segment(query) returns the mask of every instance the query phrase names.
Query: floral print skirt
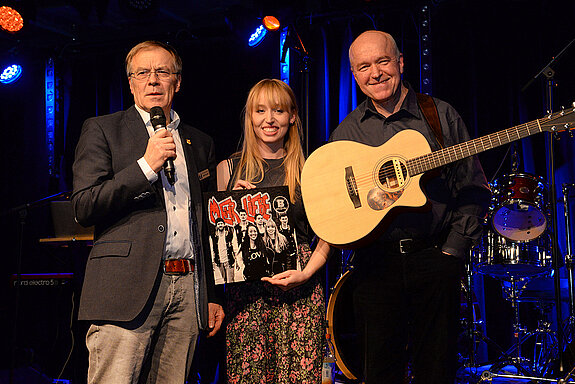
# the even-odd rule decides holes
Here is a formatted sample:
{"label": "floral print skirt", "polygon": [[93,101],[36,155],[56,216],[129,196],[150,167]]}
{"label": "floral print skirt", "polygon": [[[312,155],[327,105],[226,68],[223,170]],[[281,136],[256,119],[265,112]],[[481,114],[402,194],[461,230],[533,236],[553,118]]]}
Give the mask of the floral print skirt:
{"label": "floral print skirt", "polygon": [[[279,288],[263,282],[248,282],[226,286],[227,304],[226,316],[227,324],[226,329],[227,377],[230,384],[244,383],[287,384],[312,384],[321,383],[321,368],[325,338],[325,299],[320,277],[315,275],[305,284],[285,292]],[[306,244],[300,246],[299,256],[302,265],[306,265],[311,255],[310,247]]]}

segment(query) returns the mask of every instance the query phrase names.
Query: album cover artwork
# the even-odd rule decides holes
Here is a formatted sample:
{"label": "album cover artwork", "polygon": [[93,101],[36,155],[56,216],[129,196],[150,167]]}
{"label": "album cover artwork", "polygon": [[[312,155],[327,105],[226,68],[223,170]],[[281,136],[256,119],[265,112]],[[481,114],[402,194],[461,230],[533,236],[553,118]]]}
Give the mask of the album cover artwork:
{"label": "album cover artwork", "polygon": [[297,241],[290,213],[291,205],[287,186],[205,193],[209,239],[209,245],[213,269],[215,284],[234,283],[260,279],[265,276],[271,276],[290,269],[302,270],[297,257]]}

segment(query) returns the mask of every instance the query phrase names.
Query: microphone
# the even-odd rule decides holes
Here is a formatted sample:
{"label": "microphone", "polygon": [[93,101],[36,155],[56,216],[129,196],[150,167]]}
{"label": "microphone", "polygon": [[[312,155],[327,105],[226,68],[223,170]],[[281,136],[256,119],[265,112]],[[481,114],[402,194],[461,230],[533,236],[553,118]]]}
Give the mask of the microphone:
{"label": "microphone", "polygon": [[[151,123],[155,131],[162,129],[166,129],[166,118],[162,108],[158,106],[150,108],[150,117]],[[175,171],[174,162],[172,158],[168,158],[165,162],[163,166],[166,178],[172,186],[175,182]]]}

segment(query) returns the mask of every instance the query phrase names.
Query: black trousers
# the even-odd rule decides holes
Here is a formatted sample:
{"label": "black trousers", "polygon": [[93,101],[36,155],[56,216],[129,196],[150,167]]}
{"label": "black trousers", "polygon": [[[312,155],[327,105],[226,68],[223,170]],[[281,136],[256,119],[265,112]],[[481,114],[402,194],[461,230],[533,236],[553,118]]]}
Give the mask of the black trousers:
{"label": "black trousers", "polygon": [[438,248],[432,247],[408,254],[392,253],[377,255],[371,254],[363,261],[361,253],[356,254],[358,263],[355,269],[354,294],[354,311],[360,346],[364,353],[364,378],[367,384],[403,384],[409,369],[413,384],[454,384],[457,365],[457,339],[459,334],[462,260],[442,253]]}

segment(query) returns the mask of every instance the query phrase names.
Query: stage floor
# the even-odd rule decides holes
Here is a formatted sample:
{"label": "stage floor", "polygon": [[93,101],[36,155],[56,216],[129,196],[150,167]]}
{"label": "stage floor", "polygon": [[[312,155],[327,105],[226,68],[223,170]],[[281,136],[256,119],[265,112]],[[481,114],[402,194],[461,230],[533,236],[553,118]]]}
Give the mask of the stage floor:
{"label": "stage floor", "polygon": [[[548,383],[553,384],[558,383],[562,384],[575,383],[575,377],[571,377],[566,381],[559,382],[557,378],[545,378],[539,379],[539,377],[522,375],[517,373],[518,370],[516,366],[510,365],[500,368],[495,372],[491,372],[492,365],[485,365],[480,367],[468,368],[463,368],[458,371],[455,384],[481,384],[485,383],[504,384],[522,384],[526,383],[537,384],[541,384]],[[354,380],[350,380],[338,371],[334,384],[361,384],[361,382]]]}

